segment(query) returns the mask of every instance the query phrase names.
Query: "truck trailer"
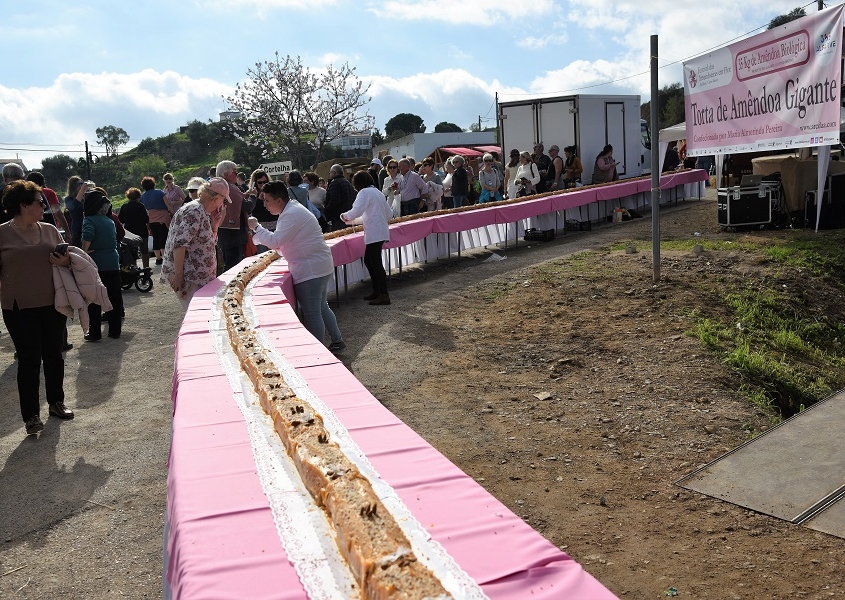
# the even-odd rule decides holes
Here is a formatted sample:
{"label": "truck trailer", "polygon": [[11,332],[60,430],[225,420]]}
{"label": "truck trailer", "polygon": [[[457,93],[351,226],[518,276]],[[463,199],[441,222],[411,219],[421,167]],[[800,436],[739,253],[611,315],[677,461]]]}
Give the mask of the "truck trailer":
{"label": "truck trailer", "polygon": [[579,95],[539,98],[498,103],[499,137],[504,154],[512,149],[531,151],[536,143],[543,143],[546,153],[551,145],[557,145],[563,158],[563,147],[575,145],[583,164],[582,184],[590,184],[595,158],[607,143],[613,145],[613,157],[621,163],[616,169],[620,178],[630,178],[650,173],[651,163],[648,125],[640,117],[640,96],[636,95]]}

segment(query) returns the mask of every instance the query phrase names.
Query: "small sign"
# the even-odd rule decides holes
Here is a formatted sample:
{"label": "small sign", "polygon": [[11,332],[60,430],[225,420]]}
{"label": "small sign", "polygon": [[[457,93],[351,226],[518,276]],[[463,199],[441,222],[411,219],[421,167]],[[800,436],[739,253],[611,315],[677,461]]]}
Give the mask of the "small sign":
{"label": "small sign", "polygon": [[292,161],[283,161],[281,162],[269,163],[260,165],[258,169],[265,171],[269,177],[276,176],[288,173],[293,170]]}

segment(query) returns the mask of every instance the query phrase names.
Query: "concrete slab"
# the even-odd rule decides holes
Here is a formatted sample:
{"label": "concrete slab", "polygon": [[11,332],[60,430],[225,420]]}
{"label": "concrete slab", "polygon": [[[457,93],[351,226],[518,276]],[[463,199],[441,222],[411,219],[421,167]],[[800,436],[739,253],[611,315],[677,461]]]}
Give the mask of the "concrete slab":
{"label": "concrete slab", "polygon": [[841,537],[845,537],[845,455],[841,433],[845,428],[845,389],[840,391],[678,481],[677,485],[763,513]]}

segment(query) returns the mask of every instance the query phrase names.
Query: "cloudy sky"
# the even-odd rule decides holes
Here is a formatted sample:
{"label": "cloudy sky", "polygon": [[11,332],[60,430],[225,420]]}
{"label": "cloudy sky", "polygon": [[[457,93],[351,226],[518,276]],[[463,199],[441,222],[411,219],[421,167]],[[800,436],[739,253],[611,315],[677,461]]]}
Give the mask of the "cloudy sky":
{"label": "cloudy sky", "polygon": [[369,111],[382,133],[387,120],[401,111],[420,115],[430,132],[439,121],[450,121],[466,128],[481,118],[483,126],[495,124],[495,94],[504,102],[536,95],[565,95],[577,93],[624,93],[649,97],[649,36],[659,35],[660,86],[681,82],[681,61],[763,29],[772,18],[801,6],[814,13],[818,3],[798,0],[681,0],[541,0],[500,2],[489,0],[185,0],[96,1],[34,0],[4,4],[0,44],[6,61],[0,80],[0,159],[21,157],[29,168],[38,168],[41,158],[59,153],[81,156],[86,139],[97,153],[95,129],[106,124],[122,127],[130,134],[130,147],[145,138],[168,134],[192,120],[217,120],[236,84],[244,79],[249,68],[275,55],[298,55],[306,65],[315,69],[348,62],[371,88]]}

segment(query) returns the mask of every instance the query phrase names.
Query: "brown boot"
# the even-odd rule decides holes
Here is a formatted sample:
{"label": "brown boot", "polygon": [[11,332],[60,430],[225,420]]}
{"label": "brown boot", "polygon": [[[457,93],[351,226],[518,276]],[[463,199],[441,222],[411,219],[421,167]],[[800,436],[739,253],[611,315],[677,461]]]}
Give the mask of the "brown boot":
{"label": "brown boot", "polygon": [[368,303],[371,305],[390,305],[391,303],[390,298],[388,294],[382,294]]}

